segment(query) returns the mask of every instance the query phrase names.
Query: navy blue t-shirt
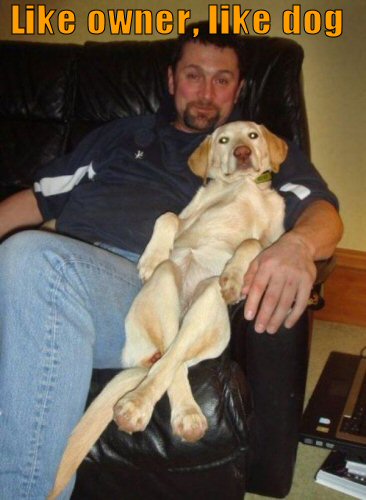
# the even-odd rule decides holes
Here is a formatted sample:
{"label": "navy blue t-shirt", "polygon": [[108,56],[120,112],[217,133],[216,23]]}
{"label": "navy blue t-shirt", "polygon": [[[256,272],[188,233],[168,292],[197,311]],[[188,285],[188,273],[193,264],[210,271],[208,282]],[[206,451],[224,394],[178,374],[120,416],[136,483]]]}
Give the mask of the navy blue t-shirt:
{"label": "navy blue t-shirt", "polygon": [[[93,243],[102,243],[140,254],[149,240],[156,217],[167,211],[178,213],[187,205],[203,182],[194,175],[187,165],[187,159],[204,138],[206,134],[181,132],[166,122],[162,124],[157,115],[120,119],[99,128],[87,136],[72,153],[57,159],[37,171],[34,190],[44,220],[57,219],[56,228],[61,233]],[[286,229],[290,229],[306,206],[316,199],[325,199],[337,207],[337,201],[319,174],[302,153],[291,143],[287,159],[273,179],[273,187],[284,196],[286,203]]]}

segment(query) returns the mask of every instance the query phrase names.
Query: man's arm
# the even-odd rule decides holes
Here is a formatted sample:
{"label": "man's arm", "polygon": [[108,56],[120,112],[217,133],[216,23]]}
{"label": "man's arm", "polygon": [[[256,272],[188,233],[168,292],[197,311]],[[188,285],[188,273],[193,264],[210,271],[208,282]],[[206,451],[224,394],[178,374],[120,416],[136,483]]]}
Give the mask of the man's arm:
{"label": "man's arm", "polygon": [[43,219],[34,194],[32,189],[27,189],[9,197],[0,203],[0,240],[8,234],[18,229],[37,225],[42,223]]}
{"label": "man's arm", "polygon": [[243,294],[247,297],[244,313],[246,319],[251,320],[256,316],[255,328],[258,333],[264,332],[275,333],[283,322],[288,329],[293,326],[306,308],[311,289],[316,277],[316,270],[314,261],[326,259],[331,257],[343,233],[343,224],[335,208],[328,202],[320,200],[314,202],[305,209],[292,230],[286,233],[276,242],[261,253],[251,264],[244,278]]}

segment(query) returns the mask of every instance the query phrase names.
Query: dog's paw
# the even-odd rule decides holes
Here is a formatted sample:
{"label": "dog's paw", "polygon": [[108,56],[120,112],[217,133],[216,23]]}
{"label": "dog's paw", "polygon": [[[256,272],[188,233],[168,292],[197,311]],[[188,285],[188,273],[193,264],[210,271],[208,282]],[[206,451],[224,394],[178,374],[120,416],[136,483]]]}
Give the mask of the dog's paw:
{"label": "dog's paw", "polygon": [[148,255],[143,254],[139,261],[138,266],[139,275],[141,280],[145,282],[149,279],[154,272],[158,265],[168,258],[168,255],[164,255],[159,252],[155,252]]}
{"label": "dog's paw", "polygon": [[208,428],[207,419],[203,414],[199,407],[189,406],[187,408],[181,409],[177,412],[172,414],[171,423],[173,433],[178,436],[184,441],[191,442],[195,442],[202,438]]}
{"label": "dog's paw", "polygon": [[220,277],[219,281],[222,295],[224,299],[227,304],[233,304],[239,302],[243,297],[242,295],[243,277],[242,273],[238,270],[234,268],[225,270]]}
{"label": "dog's paw", "polygon": [[114,419],[119,429],[130,434],[136,432],[145,430],[151,418],[154,406],[145,398],[141,398],[137,396],[132,396],[126,395],[117,402],[114,408]]}

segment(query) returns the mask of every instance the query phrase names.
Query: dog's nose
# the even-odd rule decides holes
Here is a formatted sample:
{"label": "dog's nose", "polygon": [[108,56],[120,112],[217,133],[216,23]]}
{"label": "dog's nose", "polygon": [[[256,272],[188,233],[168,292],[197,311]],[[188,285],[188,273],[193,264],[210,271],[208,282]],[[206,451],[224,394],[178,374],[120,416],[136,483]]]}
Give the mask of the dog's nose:
{"label": "dog's nose", "polygon": [[234,151],[234,156],[238,159],[242,161],[246,161],[250,156],[251,154],[251,149],[248,147],[244,145],[239,145],[241,146],[237,146]]}

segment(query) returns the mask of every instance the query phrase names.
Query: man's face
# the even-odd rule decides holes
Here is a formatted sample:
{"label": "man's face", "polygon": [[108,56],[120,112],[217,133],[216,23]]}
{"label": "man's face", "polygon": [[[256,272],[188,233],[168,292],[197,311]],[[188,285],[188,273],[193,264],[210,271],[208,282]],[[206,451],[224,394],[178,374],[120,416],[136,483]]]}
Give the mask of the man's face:
{"label": "man's face", "polygon": [[176,65],[175,72],[169,67],[168,74],[169,93],[174,96],[177,115],[174,125],[179,129],[188,132],[205,132],[224,124],[229,116],[236,102],[243,84],[239,76],[239,68],[237,56],[234,50],[228,47],[223,48],[208,44],[189,42],[184,45],[182,56]]}

